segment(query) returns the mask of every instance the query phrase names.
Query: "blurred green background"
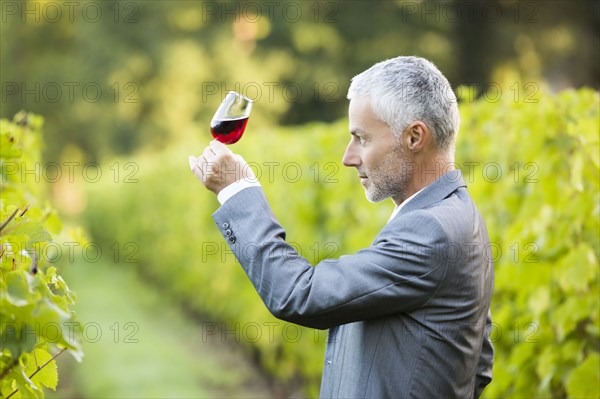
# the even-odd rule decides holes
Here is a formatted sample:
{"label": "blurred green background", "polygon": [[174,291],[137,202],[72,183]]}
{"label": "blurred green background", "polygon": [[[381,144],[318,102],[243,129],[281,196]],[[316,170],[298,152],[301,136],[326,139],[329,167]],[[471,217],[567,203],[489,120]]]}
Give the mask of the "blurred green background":
{"label": "blurred green background", "polygon": [[69,223],[84,227],[90,246],[63,246],[59,270],[79,296],[76,309],[84,326],[85,361],[79,365],[64,355],[59,364],[60,381],[55,397],[107,398],[140,397],[299,397],[317,395],[326,334],[277,321],[269,315],[212,222],[211,214],[219,204],[190,174],[186,155],[200,153],[210,139],[209,121],[226,91],[236,90],[256,100],[245,137],[232,148],[252,164],[293,244],[313,263],[366,247],[391,213],[392,204],[369,204],[352,172],[339,163],[348,137],[345,96],[351,77],[378,61],[399,55],[420,55],[433,61],[449,79],[460,99],[461,123],[456,160],[488,225],[495,251],[496,269],[492,336],[497,350],[494,380],[484,393],[488,397],[600,397],[600,360],[598,284],[599,235],[599,57],[600,3],[589,1],[504,1],[464,2],[351,0],[347,1],[104,1],[1,1],[0,41],[1,118],[9,118],[22,109],[44,116],[44,161],[21,177],[45,184],[51,202]]}

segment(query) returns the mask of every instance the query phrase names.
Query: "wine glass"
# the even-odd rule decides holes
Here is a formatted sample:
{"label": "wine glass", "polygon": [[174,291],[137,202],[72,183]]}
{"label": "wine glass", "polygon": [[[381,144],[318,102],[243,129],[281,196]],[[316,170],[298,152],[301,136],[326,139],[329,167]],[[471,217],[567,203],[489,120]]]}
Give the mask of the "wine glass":
{"label": "wine glass", "polygon": [[225,144],[232,144],[237,142],[243,135],[252,107],[252,100],[234,91],[229,91],[217,110],[211,121],[210,128],[212,136],[217,140]]}

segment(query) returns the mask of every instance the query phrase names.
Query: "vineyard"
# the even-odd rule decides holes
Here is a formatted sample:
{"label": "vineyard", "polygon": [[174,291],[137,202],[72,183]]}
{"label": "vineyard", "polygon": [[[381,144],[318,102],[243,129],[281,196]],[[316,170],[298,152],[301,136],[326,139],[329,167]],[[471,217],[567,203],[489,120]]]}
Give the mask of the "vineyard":
{"label": "vineyard", "polygon": [[600,35],[600,1],[317,0],[251,1],[85,1],[1,0],[0,16],[0,399],[37,398],[59,399],[218,398],[318,398],[328,331],[302,327],[276,319],[267,310],[211,217],[220,203],[190,172],[188,155],[199,156],[211,139],[211,120],[228,92],[235,91],[254,100],[243,138],[229,147],[252,167],[290,244],[311,263],[355,253],[371,244],[394,210],[392,201],[368,203],[355,169],[342,166],[342,157],[349,140],[347,92],[354,75],[385,59],[413,55],[432,61],[450,82],[458,100],[461,119],[453,168],[461,169],[470,193],[487,225],[495,270],[490,336],[495,348],[493,377],[482,398],[600,398]]}
{"label": "vineyard", "polygon": [[[524,102],[507,96],[496,100],[463,101],[460,107],[462,120],[457,147],[457,167],[463,170],[469,189],[488,225],[496,268],[495,292],[492,303],[493,325],[491,336],[496,349],[494,380],[484,393],[485,397],[597,397],[600,375],[598,302],[599,216],[599,94],[590,90],[569,91],[553,94],[545,92]],[[303,382],[310,397],[318,394],[326,334],[275,320],[267,311],[216,228],[210,214],[219,207],[216,198],[201,188],[188,169],[187,154],[200,152],[210,138],[201,128],[195,135],[160,152],[113,160],[111,164],[133,162],[136,172],[132,181],[108,180],[87,186],[88,206],[83,219],[92,236],[104,249],[116,244],[133,256],[138,272],[165,295],[176,299],[181,305],[209,321],[198,334],[212,335],[247,346],[259,363],[276,380],[286,383]],[[340,167],[340,159],[348,139],[346,120],[330,124],[315,124],[279,129],[249,125],[247,135],[233,148],[250,163],[266,192],[276,215],[288,232],[288,239],[310,262],[354,252],[368,245],[390,214],[392,204],[368,204],[353,171]]]}

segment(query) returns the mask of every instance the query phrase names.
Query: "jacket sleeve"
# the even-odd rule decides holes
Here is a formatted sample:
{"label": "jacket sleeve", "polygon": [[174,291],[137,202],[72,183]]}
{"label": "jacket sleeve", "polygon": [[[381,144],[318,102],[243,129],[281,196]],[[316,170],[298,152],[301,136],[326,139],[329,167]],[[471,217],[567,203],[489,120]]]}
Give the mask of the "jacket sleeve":
{"label": "jacket sleeve", "polygon": [[385,226],[371,246],[352,255],[342,256],[338,259],[327,259],[313,267],[306,259],[301,257],[285,240],[285,232],[274,216],[261,188],[253,187],[243,190],[232,197],[213,214],[214,220],[266,306],[275,317],[304,326],[323,329],[342,324],[413,310],[422,306],[434,295],[445,275],[447,266],[447,257],[441,256],[447,239],[444,230],[436,218],[423,210],[411,212]]}
{"label": "jacket sleeve", "polygon": [[492,313],[488,312],[486,322],[485,335],[482,342],[482,348],[478,364],[475,383],[474,398],[478,399],[485,388],[492,380],[492,373],[493,363],[494,349],[489,336],[492,327],[491,314]]}

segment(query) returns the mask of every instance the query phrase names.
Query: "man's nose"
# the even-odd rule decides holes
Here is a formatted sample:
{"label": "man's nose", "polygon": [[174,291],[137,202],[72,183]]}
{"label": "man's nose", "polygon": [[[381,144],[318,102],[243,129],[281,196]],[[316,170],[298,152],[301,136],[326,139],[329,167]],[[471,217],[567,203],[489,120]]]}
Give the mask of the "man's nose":
{"label": "man's nose", "polygon": [[357,152],[355,147],[352,142],[350,142],[347,147],[342,159],[342,164],[347,167],[358,167],[360,164],[360,158]]}

